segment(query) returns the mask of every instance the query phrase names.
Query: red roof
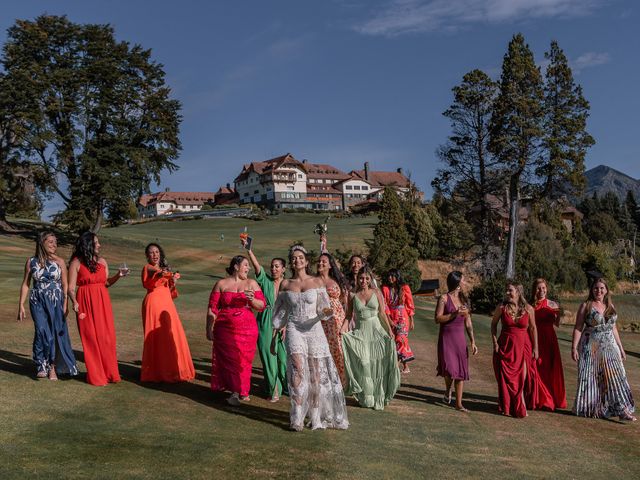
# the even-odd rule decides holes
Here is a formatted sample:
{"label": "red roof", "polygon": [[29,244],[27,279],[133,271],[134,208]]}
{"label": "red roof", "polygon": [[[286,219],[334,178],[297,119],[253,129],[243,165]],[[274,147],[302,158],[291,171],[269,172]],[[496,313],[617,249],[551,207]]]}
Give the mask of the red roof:
{"label": "red roof", "polygon": [[243,165],[243,171],[236,177],[234,181],[237,182],[241,181],[247,178],[252,171],[260,175],[261,175],[271,172],[276,169],[281,167],[286,164],[290,164],[301,169],[301,170],[306,171],[306,165],[302,162],[296,159],[290,153],[264,161],[258,162],[251,162],[253,163]]}
{"label": "red roof", "polygon": [[142,195],[137,202],[144,207],[161,201],[174,203],[177,205],[200,205],[214,200],[214,194],[209,192],[168,192],[168,191]]}
{"label": "red roof", "polygon": [[[410,185],[410,179],[403,174],[398,172],[369,171],[368,176],[368,181],[371,185],[376,187],[395,186],[404,188],[408,188]],[[354,170],[350,172],[350,174],[357,177],[362,180],[365,180],[365,170]]]}

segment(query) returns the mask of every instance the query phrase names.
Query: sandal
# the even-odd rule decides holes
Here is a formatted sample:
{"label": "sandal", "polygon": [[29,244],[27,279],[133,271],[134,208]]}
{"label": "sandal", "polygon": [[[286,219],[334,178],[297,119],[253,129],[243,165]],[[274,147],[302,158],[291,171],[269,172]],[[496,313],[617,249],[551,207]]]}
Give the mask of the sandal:
{"label": "sandal", "polygon": [[47,372],[41,370],[37,372],[36,378],[47,378]]}
{"label": "sandal", "polygon": [[445,393],[442,400],[447,405],[451,403],[452,399],[451,394],[452,396],[452,393],[450,389],[448,393],[446,391]]}
{"label": "sandal", "polygon": [[622,414],[624,415],[620,415],[619,418],[622,421],[626,421],[633,422],[637,421],[637,418],[634,416],[630,414]]}
{"label": "sandal", "polygon": [[470,411],[464,407],[458,408],[457,406],[456,409],[459,412],[467,413]]}
{"label": "sandal", "polygon": [[239,396],[237,393],[234,393],[226,399],[227,403],[230,405],[234,406],[238,406],[240,405],[240,401]]}

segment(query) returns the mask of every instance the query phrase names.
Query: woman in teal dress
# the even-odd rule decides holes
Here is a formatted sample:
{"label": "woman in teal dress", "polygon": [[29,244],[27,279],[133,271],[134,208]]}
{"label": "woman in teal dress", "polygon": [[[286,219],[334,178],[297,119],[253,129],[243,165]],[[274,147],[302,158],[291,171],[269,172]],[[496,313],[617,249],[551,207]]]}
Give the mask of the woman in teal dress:
{"label": "woman in teal dress", "polygon": [[393,398],[400,384],[400,373],[396,357],[396,350],[394,341],[390,334],[391,328],[383,307],[384,303],[380,292],[372,287],[373,275],[368,267],[363,267],[356,276],[357,288],[355,295],[350,298],[346,317],[349,321],[354,315],[356,327],[353,331],[342,334],[342,341],[346,374],[348,378],[349,389],[347,393],[353,395],[361,406],[381,410]]}
{"label": "woman in teal dress", "polygon": [[588,298],[579,308],[573,333],[572,358],[578,363],[577,390],[573,411],[578,416],[597,418],[607,418],[617,415],[621,420],[636,421],[634,401],[623,363],[626,357],[616,325],[617,315],[609,294],[609,289],[604,279],[598,278],[591,287]]}

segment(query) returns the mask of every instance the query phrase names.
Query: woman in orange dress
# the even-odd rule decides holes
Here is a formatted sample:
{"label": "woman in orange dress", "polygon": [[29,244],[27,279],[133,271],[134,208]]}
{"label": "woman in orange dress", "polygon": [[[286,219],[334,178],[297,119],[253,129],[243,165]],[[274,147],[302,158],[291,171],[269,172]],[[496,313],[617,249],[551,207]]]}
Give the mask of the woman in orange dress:
{"label": "woman in orange dress", "polygon": [[410,287],[403,280],[401,273],[398,269],[391,269],[387,274],[384,280],[382,290],[385,303],[386,314],[390,319],[395,340],[398,359],[402,366],[401,373],[409,373],[408,363],[415,359],[414,355],[409,345],[408,338],[408,332],[414,328],[414,320],[415,308]]}
{"label": "woman in orange dress", "polygon": [[347,378],[345,372],[345,366],[344,357],[342,349],[342,334],[348,331],[348,323],[346,317],[343,301],[348,297],[349,287],[348,283],[338,268],[336,263],[332,256],[328,253],[322,253],[319,258],[317,264],[317,274],[325,283],[330,305],[333,313],[332,317],[326,321],[321,322],[343,388],[347,387]]}
{"label": "woman in orange dress", "polygon": [[163,382],[172,383],[191,380],[195,377],[195,372],[189,346],[177,311],[173,299],[178,295],[174,284],[180,277],[179,272],[173,273],[169,271],[163,250],[157,243],[151,243],[144,249],[148,262],[142,269],[142,283],[147,292],[142,305],[142,314],[144,333],[144,340],[142,360],[141,381],[146,382]]}
{"label": "woman in orange dress", "polygon": [[77,316],[78,327],[83,347],[88,383],[97,386],[120,382],[116,352],[116,341],[113,312],[110,297],[107,289],[130,272],[127,268],[121,268],[112,277],[108,277],[108,265],[105,259],[99,255],[101,247],[97,236],[91,232],[86,232],[78,238],[69,268],[69,297]]}

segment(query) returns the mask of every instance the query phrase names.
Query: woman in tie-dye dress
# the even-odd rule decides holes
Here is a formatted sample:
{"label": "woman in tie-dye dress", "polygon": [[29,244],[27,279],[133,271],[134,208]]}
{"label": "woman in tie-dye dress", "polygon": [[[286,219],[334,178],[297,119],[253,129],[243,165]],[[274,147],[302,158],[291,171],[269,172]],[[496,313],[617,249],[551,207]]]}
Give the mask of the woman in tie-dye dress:
{"label": "woman in tie-dye dress", "polygon": [[582,304],[579,309],[573,334],[572,357],[578,364],[577,392],[573,410],[576,415],[585,417],[602,418],[617,416],[622,420],[635,421],[635,406],[623,363],[626,357],[616,325],[617,317],[616,310],[611,300],[608,287],[604,279],[600,278],[594,281],[591,287],[587,301]]}

